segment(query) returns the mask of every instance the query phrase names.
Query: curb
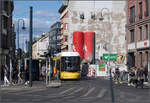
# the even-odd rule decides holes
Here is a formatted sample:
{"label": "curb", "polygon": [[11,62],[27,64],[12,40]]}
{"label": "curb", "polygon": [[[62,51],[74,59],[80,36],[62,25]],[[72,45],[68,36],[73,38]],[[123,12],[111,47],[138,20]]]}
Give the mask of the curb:
{"label": "curb", "polygon": [[57,88],[61,86],[61,82],[53,82],[49,83],[46,87],[49,88],[53,87],[51,88]]}

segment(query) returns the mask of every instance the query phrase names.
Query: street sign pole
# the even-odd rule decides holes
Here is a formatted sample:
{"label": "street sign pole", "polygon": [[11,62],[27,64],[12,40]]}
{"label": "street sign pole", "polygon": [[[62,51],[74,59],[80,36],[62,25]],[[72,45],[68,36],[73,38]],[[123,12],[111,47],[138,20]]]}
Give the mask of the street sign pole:
{"label": "street sign pole", "polygon": [[[114,95],[113,84],[112,77],[110,64],[110,60],[109,61],[109,67],[110,79],[110,92],[111,90],[112,103],[114,103]],[[110,59],[110,55],[109,54],[109,59]]]}
{"label": "street sign pole", "polygon": [[47,73],[48,69],[48,60],[46,55],[46,87],[47,85],[48,77],[47,79],[48,75],[48,71]]}
{"label": "street sign pole", "polygon": [[50,84],[51,76],[51,60],[49,56],[49,73],[50,71],[49,78],[49,82]]}

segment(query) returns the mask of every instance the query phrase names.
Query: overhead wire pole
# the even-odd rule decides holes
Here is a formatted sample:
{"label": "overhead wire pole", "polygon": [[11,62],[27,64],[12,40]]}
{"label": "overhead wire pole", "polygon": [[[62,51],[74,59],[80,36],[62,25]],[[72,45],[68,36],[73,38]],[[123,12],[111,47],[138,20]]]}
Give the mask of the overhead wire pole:
{"label": "overhead wire pole", "polygon": [[33,20],[32,15],[33,15],[32,12],[32,5],[30,8],[30,25],[29,38],[30,42],[29,49],[29,86],[32,87],[32,27],[33,22],[32,18]]}

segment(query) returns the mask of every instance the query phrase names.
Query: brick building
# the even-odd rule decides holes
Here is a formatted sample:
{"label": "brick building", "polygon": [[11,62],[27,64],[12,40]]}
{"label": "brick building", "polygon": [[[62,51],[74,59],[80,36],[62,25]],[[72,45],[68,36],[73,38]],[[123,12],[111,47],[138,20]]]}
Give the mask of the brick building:
{"label": "brick building", "polygon": [[149,33],[150,25],[150,1],[148,0],[128,0],[128,3],[127,8],[128,6],[127,15],[127,22],[126,29],[127,33],[126,37],[127,41],[127,59],[129,68],[135,66],[139,67],[144,66],[144,69],[147,70],[148,70],[148,61],[150,42],[150,37]]}

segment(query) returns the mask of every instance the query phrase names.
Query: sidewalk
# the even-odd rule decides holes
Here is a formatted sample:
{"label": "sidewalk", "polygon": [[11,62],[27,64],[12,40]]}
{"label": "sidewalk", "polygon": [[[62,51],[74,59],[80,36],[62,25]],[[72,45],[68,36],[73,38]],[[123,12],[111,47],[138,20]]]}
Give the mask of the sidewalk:
{"label": "sidewalk", "polygon": [[[107,77],[98,77],[96,78],[101,78],[106,80],[110,80],[109,76]],[[150,87],[150,83],[146,82],[144,82],[144,85],[148,87],[149,89]],[[128,81],[122,81],[123,84],[128,84]]]}
{"label": "sidewalk", "polygon": [[4,86],[3,84],[5,83],[1,82],[0,84],[0,88],[3,89],[23,89],[36,88],[40,88],[53,87],[57,87],[61,86],[61,82],[60,82],[53,80],[53,82],[52,80],[48,86],[46,86],[46,82],[44,81],[32,81],[32,87],[29,87],[29,85],[22,84],[14,85]]}

